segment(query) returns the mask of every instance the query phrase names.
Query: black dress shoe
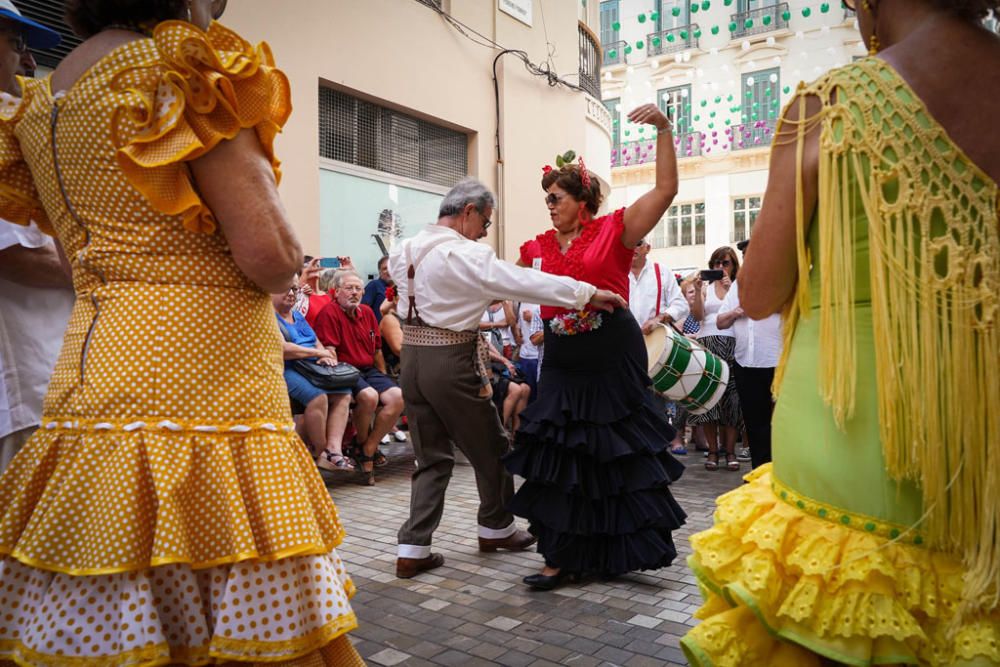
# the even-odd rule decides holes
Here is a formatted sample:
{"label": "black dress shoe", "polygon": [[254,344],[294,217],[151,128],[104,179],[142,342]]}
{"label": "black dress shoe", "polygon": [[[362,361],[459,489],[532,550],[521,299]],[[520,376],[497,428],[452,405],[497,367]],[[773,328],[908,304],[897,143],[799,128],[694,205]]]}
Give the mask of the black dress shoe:
{"label": "black dress shoe", "polygon": [[539,573],[530,575],[523,578],[523,582],[534,589],[549,591],[554,589],[560,585],[564,577],[563,572],[553,575],[546,575]]}

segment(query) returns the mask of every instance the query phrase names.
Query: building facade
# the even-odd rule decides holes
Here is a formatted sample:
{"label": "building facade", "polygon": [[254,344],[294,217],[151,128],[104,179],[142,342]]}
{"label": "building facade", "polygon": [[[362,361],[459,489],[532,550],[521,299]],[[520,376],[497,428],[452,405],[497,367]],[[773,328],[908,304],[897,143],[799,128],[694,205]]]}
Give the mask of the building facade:
{"label": "building facade", "polygon": [[[276,146],[283,163],[282,197],[309,255],[351,255],[364,274],[373,274],[383,248],[435,221],[441,196],[463,176],[478,177],[499,195],[499,203],[489,237],[501,256],[515,259],[520,244],[550,226],[540,187],[541,167],[568,149],[598,157],[591,168],[610,183],[611,118],[600,98],[601,47],[589,24],[597,26],[598,6],[547,0],[305,0],[279,4],[269,0],[242,0],[230,3],[223,21],[251,41],[267,40],[291,83],[294,111]],[[575,87],[558,84],[557,77]]]}
{"label": "building facade", "polygon": [[643,103],[656,101],[674,120],[681,182],[678,197],[651,236],[652,257],[681,273],[704,267],[714,248],[748,239],[762,202],[768,174],[769,147],[777,119],[799,82],[817,79],[822,73],[866,54],[853,14],[838,2],[754,0],[602,0],[599,19],[604,57],[602,97],[612,116],[613,137],[611,206],[625,206],[651,187],[654,179],[654,136],[626,120],[628,110]]}

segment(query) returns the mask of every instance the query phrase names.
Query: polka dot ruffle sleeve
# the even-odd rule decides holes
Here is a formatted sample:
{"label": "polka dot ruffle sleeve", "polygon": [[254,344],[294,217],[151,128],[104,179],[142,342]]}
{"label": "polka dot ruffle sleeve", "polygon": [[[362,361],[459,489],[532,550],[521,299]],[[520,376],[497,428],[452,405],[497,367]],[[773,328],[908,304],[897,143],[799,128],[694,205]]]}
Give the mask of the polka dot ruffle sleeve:
{"label": "polka dot ruffle sleeve", "polygon": [[290,92],[287,77],[275,67],[269,47],[264,43],[254,46],[218,23],[213,23],[206,33],[185,22],[170,21],[159,24],[154,33],[154,41],[162,62],[156,86],[135,85],[149,74],[148,68],[124,70],[118,77],[118,86],[135,96],[127,111],[132,117],[126,122],[114,121],[119,164],[128,179],[158,211],[170,215],[181,215],[187,230],[211,233],[217,228],[214,216],[198,195],[184,162],[202,157],[224,140],[233,138],[243,129],[253,128],[274,170],[276,179],[280,178],[279,163],[273,152],[274,139],[291,112]]}
{"label": "polka dot ruffle sleeve", "polygon": [[31,82],[19,79],[23,88],[24,98],[19,98],[6,93],[0,93],[0,217],[15,224],[26,225],[33,221],[49,235],[53,234],[48,217],[41,204],[33,182],[30,170],[23,157],[18,139],[15,135],[16,127],[24,110],[28,105],[28,98],[31,93]]}

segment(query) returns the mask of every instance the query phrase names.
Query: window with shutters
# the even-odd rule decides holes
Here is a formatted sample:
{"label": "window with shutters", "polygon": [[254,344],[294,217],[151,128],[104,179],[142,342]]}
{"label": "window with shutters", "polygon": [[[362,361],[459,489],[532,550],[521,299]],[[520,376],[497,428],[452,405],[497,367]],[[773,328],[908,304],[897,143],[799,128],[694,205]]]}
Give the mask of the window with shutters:
{"label": "window with shutters", "polygon": [[16,6],[23,16],[38,22],[60,33],[61,37],[60,43],[52,49],[46,50],[31,49],[32,54],[39,65],[53,70],[63,58],[74,48],[81,43],[81,39],[75,35],[64,21],[65,2],[61,0],[17,0]]}
{"label": "window with shutters", "polygon": [[321,157],[438,185],[450,187],[468,174],[468,137],[464,133],[440,126],[330,88],[321,87],[319,91],[319,152]]}

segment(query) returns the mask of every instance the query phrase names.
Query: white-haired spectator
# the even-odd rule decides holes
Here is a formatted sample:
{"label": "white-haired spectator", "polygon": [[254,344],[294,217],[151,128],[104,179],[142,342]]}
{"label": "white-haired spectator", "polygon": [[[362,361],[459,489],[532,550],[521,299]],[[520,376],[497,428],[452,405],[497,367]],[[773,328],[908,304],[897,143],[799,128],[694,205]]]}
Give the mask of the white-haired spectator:
{"label": "white-haired spectator", "polygon": [[394,381],[386,375],[385,361],[382,353],[379,326],[372,309],[361,303],[364,288],[362,278],[352,269],[337,271],[333,279],[334,299],[317,317],[315,329],[320,342],[334,354],[336,359],[354,365],[362,373],[355,390],[354,424],[360,449],[356,457],[366,475],[366,482],[370,485],[374,484],[374,464],[383,462],[385,457],[378,449],[379,442],[395,425],[404,407],[402,393]]}

